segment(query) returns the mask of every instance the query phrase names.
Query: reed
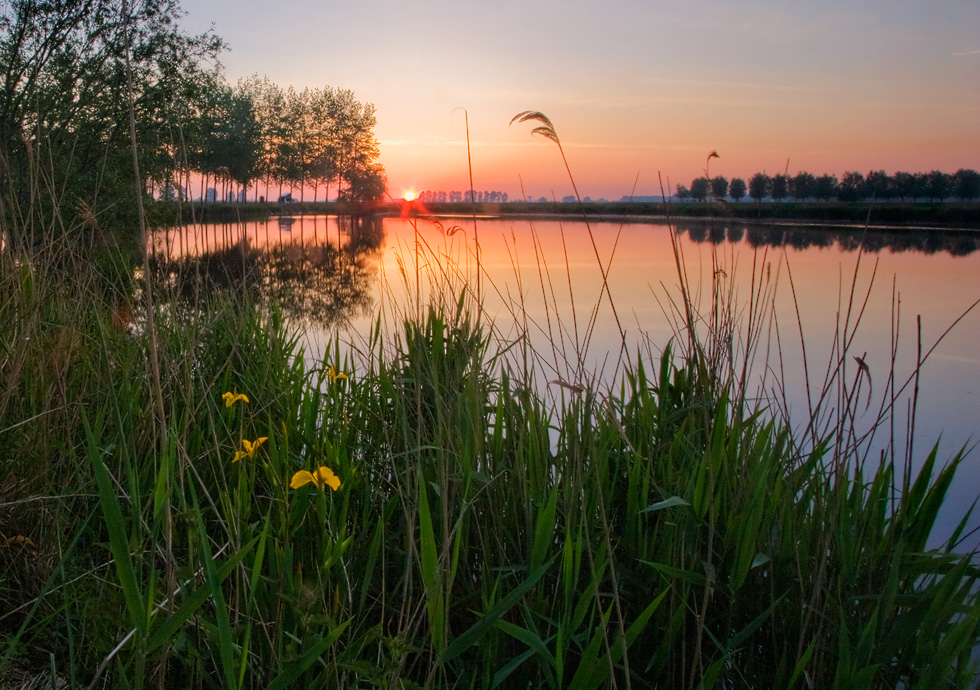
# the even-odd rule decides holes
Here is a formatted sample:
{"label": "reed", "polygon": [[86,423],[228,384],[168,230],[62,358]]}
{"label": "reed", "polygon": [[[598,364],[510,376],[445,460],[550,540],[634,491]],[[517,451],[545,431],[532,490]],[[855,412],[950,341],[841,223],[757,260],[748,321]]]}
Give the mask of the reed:
{"label": "reed", "polygon": [[[4,361],[0,395],[0,680],[9,685],[39,678],[79,686],[512,688],[975,687],[979,615],[975,555],[961,550],[968,517],[942,546],[928,540],[963,454],[942,462],[933,448],[915,474],[903,457],[866,458],[851,435],[851,412],[866,404],[848,348],[861,306],[858,290],[825,386],[834,417],[814,401],[815,422],[801,434],[753,393],[750,375],[768,337],[777,278],[763,250],[746,269],[722,252],[712,253],[709,280],[702,287],[678,253],[680,294],[666,306],[678,325],[675,339],[634,353],[611,389],[580,373],[585,346],[552,297],[566,279],[540,259],[534,279],[548,307],[549,324],[534,324],[517,298],[495,319],[482,309],[461,256],[472,250],[459,232],[401,249],[401,275],[412,303],[384,303],[371,334],[356,344],[334,342],[314,361],[275,303],[258,299],[247,256],[224,292],[157,284],[152,303],[129,281],[139,257],[81,241],[90,228],[60,228],[37,243],[10,243],[0,255],[0,351]],[[735,292],[735,270],[749,270],[751,290],[746,302]],[[532,348],[531,329],[558,335],[543,353]],[[145,326],[153,310],[155,342]],[[596,301],[612,300],[605,286]]]}

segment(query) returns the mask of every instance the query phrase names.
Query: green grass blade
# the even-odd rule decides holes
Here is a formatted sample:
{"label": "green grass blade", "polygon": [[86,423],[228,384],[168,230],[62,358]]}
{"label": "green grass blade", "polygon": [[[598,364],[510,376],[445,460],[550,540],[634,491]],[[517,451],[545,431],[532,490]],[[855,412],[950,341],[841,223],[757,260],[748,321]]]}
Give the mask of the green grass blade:
{"label": "green grass blade", "polygon": [[[150,653],[167,642],[207,599],[211,593],[210,585],[202,585],[186,598],[172,615],[153,631],[147,640],[145,649],[146,653]],[[260,537],[256,537],[240,551],[227,561],[221,564],[216,573],[218,583],[223,582],[228,577],[251,550]]]}
{"label": "green grass blade", "polygon": [[[143,636],[147,630],[146,605],[138,583],[129,547],[129,541],[121,508],[99,450],[96,435],[83,409],[82,417],[86,435],[89,458],[93,467],[98,487],[99,498],[109,535],[111,552],[133,626]],[[95,428],[101,428],[105,413],[100,412],[96,420]]]}
{"label": "green grass blade", "polygon": [[288,666],[267,686],[266,690],[284,690],[293,686],[294,682],[316,662],[343,633],[350,623],[350,619],[330,631],[328,635],[309,647],[300,658]]}
{"label": "green grass blade", "polygon": [[490,629],[500,617],[515,605],[533,588],[554,562],[558,555],[552,557],[552,558],[500,601],[478,621],[460,635],[453,639],[447,647],[442,657],[442,662],[447,663],[455,659],[470,646],[477,643]]}

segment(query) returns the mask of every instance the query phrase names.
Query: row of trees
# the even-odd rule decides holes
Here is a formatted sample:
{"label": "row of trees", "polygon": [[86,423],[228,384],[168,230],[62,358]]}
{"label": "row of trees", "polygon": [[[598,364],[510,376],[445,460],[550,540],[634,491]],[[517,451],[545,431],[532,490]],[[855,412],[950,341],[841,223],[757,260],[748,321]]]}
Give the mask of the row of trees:
{"label": "row of trees", "polygon": [[943,201],[952,198],[969,201],[980,197],[980,173],[971,169],[961,169],[952,174],[936,171],[925,173],[898,172],[891,176],[882,170],[869,172],[866,176],[854,171],[846,172],[839,180],[835,175],[825,174],[816,176],[808,172],[801,172],[793,176],[782,174],[770,176],[764,173],[756,173],[746,182],[741,178],[733,178],[730,182],[723,176],[696,178],[689,187],[677,185],[676,196],[682,200],[704,201],[709,198],[722,199],[727,197],[738,202],[747,195],[757,202],[767,198],[779,201],[789,198],[799,201],[809,200],[826,201],[859,201],[873,198],[880,200],[904,200],[927,199],[931,201]]}
{"label": "row of trees", "polygon": [[0,4],[0,195],[3,213],[38,202],[38,190],[48,190],[44,203],[58,205],[69,214],[84,206],[86,217],[105,220],[134,206],[135,175],[130,138],[130,114],[134,120],[140,174],[144,187],[189,195],[190,180],[202,176],[202,184],[256,192],[258,183],[318,188],[334,185],[340,198],[359,200],[383,197],[385,181],[373,132],[376,122],[374,106],[358,102],[351,91],[334,89],[284,89],[257,77],[229,86],[216,64],[225,45],[213,32],[193,36],[180,28],[181,11],[178,0],[87,0],[83,2],[12,0]]}
{"label": "row of trees", "polygon": [[[262,182],[268,199],[272,188],[279,197],[285,188],[299,188],[301,201],[310,187],[315,201],[322,187],[327,199],[331,185],[336,184],[338,199],[354,201],[378,200],[384,196],[386,184],[383,168],[376,162],[380,151],[372,131],[376,124],[375,106],[358,102],[352,91],[328,87],[298,90],[291,87],[284,89],[266,79],[255,76],[232,87],[217,81],[209,92],[210,97],[194,124],[194,139],[184,177],[177,185],[184,191],[190,188],[190,172],[200,173],[201,199],[205,198],[204,190],[212,180],[225,188],[221,198],[227,198],[227,186],[242,194],[251,187],[256,199]],[[178,167],[169,172],[179,175],[182,169]],[[166,186],[173,180],[163,180]]]}

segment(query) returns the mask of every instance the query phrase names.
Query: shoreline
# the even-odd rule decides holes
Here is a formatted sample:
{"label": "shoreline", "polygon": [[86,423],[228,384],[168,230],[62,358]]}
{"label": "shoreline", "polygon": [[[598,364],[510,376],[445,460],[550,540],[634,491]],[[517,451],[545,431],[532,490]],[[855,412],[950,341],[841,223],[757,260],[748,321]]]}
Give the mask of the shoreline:
{"label": "shoreline", "polygon": [[586,220],[601,222],[665,222],[669,220],[706,223],[731,222],[768,226],[862,228],[933,231],[980,231],[980,202],[904,202],[848,203],[776,202],[706,203],[672,202],[666,207],[663,203],[532,203],[518,202],[487,204],[424,204],[401,202],[354,205],[337,202],[298,202],[286,205],[259,202],[202,204],[194,203],[157,202],[160,218],[173,217],[178,223],[250,220],[263,217],[301,215],[361,215],[400,216],[408,212],[436,218],[520,218],[532,220]]}

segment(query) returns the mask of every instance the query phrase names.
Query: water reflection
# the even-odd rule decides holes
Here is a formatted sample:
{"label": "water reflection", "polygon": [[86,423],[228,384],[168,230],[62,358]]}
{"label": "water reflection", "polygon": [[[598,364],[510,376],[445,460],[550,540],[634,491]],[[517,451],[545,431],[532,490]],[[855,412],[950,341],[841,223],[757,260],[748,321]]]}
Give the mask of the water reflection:
{"label": "water reflection", "polygon": [[370,313],[373,306],[371,297],[384,236],[381,218],[322,217],[301,219],[280,217],[264,223],[193,225],[158,233],[152,239],[150,267],[158,284],[166,286],[179,302],[190,305],[222,291],[275,303],[294,322],[307,328],[328,329]]}
{"label": "water reflection", "polygon": [[963,230],[929,230],[909,228],[893,229],[818,226],[818,227],[709,223],[683,220],[677,222],[677,229],[696,243],[709,243],[717,245],[727,241],[735,243],[745,240],[753,248],[769,247],[773,248],[790,247],[797,249],[836,247],[845,252],[852,252],[861,249],[866,252],[877,253],[886,249],[894,253],[911,251],[932,254],[945,252],[953,256],[965,256],[977,251],[980,246],[980,233]]}

